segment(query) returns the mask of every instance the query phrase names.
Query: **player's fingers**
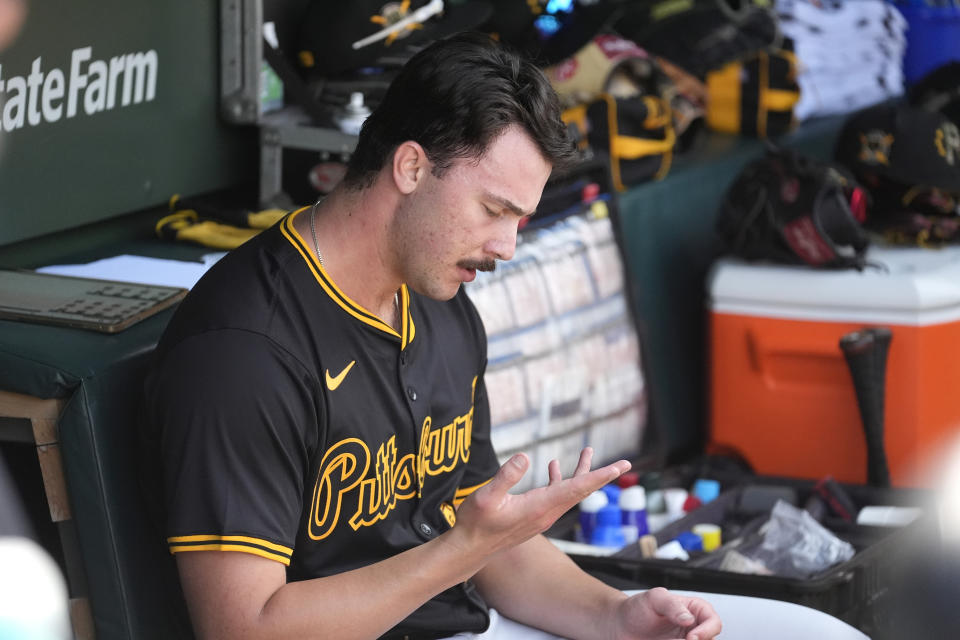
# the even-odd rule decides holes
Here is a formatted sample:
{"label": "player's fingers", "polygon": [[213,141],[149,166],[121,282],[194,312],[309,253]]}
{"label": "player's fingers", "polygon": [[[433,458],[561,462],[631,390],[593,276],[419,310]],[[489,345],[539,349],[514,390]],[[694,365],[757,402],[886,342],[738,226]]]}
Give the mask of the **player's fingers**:
{"label": "player's fingers", "polygon": [[719,634],[722,628],[721,620],[710,604],[701,599],[681,597],[671,593],[662,587],[657,587],[646,592],[653,611],[668,619],[672,623],[687,630],[683,640],[711,640]]}
{"label": "player's fingers", "polygon": [[722,621],[710,604],[706,601],[698,598],[692,598],[687,604],[687,609],[695,616],[696,620],[699,624],[688,632],[684,640],[711,640],[721,633],[722,627]]}
{"label": "player's fingers", "polygon": [[695,623],[697,619],[693,612],[690,611],[682,598],[672,593],[661,587],[657,587],[647,591],[647,596],[654,612],[681,627],[689,627]]}
{"label": "player's fingers", "polygon": [[548,463],[548,470],[549,484],[552,485],[557,483],[562,480],[562,475],[560,470],[560,466],[558,461],[554,459]]}
{"label": "player's fingers", "polygon": [[573,475],[576,476],[589,472],[592,461],[594,450],[590,447],[585,447],[581,451],[577,466]]}
{"label": "player's fingers", "polygon": [[631,465],[628,461],[622,460],[591,471],[582,472],[555,485],[555,491],[562,492],[565,499],[577,501],[581,500],[594,491],[613,481],[629,469]]}
{"label": "player's fingers", "polygon": [[[542,524],[540,531],[546,530],[554,521],[593,492],[610,482],[630,468],[629,461],[621,461],[571,478],[554,480],[547,486],[532,490],[516,497],[526,505],[524,509],[529,516],[527,520],[536,520]],[[491,493],[492,498],[498,498]],[[493,490],[500,490],[499,486]],[[533,514],[538,514],[534,519]]]}
{"label": "player's fingers", "polygon": [[519,453],[514,455],[501,466],[497,473],[484,489],[495,499],[501,498],[507,494],[509,490],[517,484],[526,472],[531,462],[525,453]]}

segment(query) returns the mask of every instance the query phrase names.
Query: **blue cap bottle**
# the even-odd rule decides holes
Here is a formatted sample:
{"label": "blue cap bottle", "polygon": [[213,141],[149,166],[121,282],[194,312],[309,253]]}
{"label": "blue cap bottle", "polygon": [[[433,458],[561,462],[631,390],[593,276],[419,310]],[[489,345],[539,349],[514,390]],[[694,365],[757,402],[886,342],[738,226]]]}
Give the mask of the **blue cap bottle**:
{"label": "blue cap bottle", "polygon": [[603,547],[622,548],[626,543],[622,528],[621,521],[622,516],[618,505],[614,504],[606,504],[597,514],[597,524],[591,535],[589,542],[594,545]]}
{"label": "blue cap bottle", "polygon": [[636,485],[621,490],[619,501],[619,505],[621,512],[621,523],[628,543],[636,541],[640,537],[649,533],[649,529],[646,510],[646,491],[642,486]]}
{"label": "blue cap bottle", "polygon": [[720,484],[717,480],[704,478],[700,478],[695,481],[692,493],[699,498],[703,504],[705,504],[717,498],[720,492]]}
{"label": "blue cap bottle", "polygon": [[608,505],[608,499],[606,494],[601,491],[595,491],[580,502],[579,509],[579,525],[576,538],[579,542],[589,543],[593,532],[597,526],[598,512],[603,508]]}

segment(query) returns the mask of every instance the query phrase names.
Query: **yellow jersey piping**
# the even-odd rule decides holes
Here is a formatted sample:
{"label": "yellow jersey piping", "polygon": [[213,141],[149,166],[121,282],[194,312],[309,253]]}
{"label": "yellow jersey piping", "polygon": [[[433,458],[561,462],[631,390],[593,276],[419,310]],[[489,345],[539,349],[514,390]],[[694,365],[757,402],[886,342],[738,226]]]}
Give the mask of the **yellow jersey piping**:
{"label": "yellow jersey piping", "polygon": [[[339,289],[319,263],[315,255],[308,249],[308,245],[293,225],[294,218],[309,207],[303,207],[285,218],[281,226],[281,232],[301,255],[316,279],[328,296],[352,316],[365,323],[389,334],[400,338],[403,342],[403,337],[392,327],[377,316],[352,300]],[[402,330],[406,333],[408,324],[412,326],[412,320],[409,316],[409,295],[405,283],[401,288],[401,306]],[[407,339],[404,345],[409,343],[412,338],[412,331],[411,337]]]}

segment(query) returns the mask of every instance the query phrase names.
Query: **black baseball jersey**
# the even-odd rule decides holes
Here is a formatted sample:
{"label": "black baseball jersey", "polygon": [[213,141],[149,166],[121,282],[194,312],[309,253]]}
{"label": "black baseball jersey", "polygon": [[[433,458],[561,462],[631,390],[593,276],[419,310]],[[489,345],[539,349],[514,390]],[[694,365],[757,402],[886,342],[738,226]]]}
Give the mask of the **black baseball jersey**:
{"label": "black baseball jersey", "polygon": [[[301,209],[235,250],[211,268],[180,305],[160,342],[147,382],[143,432],[148,449],[160,456],[160,467],[145,466],[162,495],[168,545],[172,553],[209,549],[248,552],[286,564],[289,581],[326,576],[374,563],[433,538],[453,526],[457,504],[494,475],[499,466],[490,442],[489,415],[483,377],[486,361],[486,341],[480,317],[462,289],[451,301],[440,302],[417,295],[403,286],[400,292],[402,326],[399,333],[337,289],[292,223]],[[388,635],[430,638],[487,628],[487,608],[468,582],[438,595]]]}

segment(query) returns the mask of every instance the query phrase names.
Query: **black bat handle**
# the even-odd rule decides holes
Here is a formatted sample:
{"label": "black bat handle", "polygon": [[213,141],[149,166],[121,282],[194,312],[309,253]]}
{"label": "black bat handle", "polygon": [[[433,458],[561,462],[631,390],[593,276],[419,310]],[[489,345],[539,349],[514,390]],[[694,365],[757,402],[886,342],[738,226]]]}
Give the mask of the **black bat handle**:
{"label": "black bat handle", "polygon": [[843,352],[851,374],[862,421],[867,449],[867,467],[868,483],[873,486],[882,487],[890,487],[890,478],[884,444],[885,398],[886,362],[892,335],[890,329],[879,327],[855,331],[842,336],[839,345]]}

